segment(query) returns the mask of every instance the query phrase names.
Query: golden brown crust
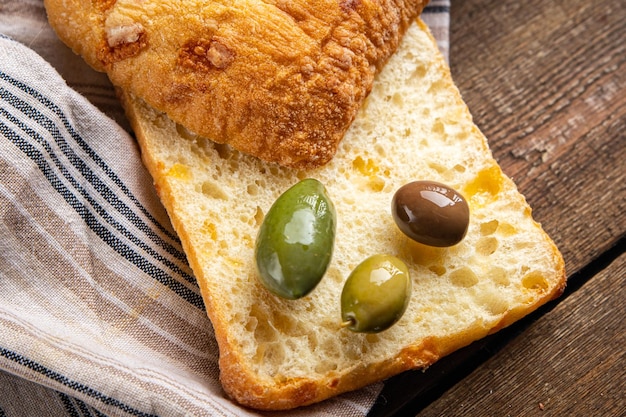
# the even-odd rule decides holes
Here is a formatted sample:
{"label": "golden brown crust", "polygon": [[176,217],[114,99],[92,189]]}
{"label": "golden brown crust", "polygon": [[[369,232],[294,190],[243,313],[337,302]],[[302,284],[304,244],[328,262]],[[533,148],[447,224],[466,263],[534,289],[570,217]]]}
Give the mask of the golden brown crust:
{"label": "golden brown crust", "polygon": [[200,0],[184,2],[184,9],[168,0],[137,1],[127,0],[45,0],[49,20],[61,38],[97,70],[106,71],[114,84],[138,96],[192,131],[268,161],[299,168],[309,168],[322,165],[329,161],[371,87],[374,76],[394,51],[408,25],[422,10],[426,0],[330,0],[305,2],[279,0],[231,2]]}
{"label": "golden brown crust", "polygon": [[[278,384],[274,380],[264,385],[256,376],[248,374],[240,365],[239,359],[228,354],[220,357],[220,380],[226,392],[240,404],[256,409],[269,410],[287,410],[296,407],[310,405],[343,393],[355,390],[369,384],[383,380],[407,370],[426,368],[435,362],[443,355],[439,352],[440,346],[446,344],[446,341],[429,338],[422,341],[417,345],[404,348],[400,354],[392,359],[371,365],[365,366],[356,362],[354,368],[347,372],[335,375],[330,374],[323,380],[317,379],[297,378],[287,379]],[[469,343],[465,342],[463,346]]]}

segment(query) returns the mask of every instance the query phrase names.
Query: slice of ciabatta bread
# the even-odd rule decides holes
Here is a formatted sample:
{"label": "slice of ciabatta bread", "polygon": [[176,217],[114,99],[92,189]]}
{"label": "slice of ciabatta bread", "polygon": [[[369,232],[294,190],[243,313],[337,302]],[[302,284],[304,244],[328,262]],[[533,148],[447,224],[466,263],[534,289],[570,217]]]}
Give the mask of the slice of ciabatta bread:
{"label": "slice of ciabatta bread", "polygon": [[[259,409],[286,409],[316,402],[410,369],[426,367],[443,356],[508,325],[560,294],[565,286],[564,260],[555,245],[531,215],[531,208],[493,158],[484,135],[479,131],[451,78],[450,72],[426,26],[420,20],[411,26],[399,49],[376,79],[372,91],[340,145],[336,157],[320,169],[299,171],[266,163],[193,134],[130,95],[121,94],[155,185],[178,233],[201,288],[220,349],[221,380],[227,393],[242,404]],[[335,251],[327,274],[311,294],[296,301],[280,299],[264,289],[257,279],[254,258],[254,240],[266,212],[281,193],[304,177],[315,177],[325,185],[338,213]],[[413,290],[407,311],[397,324],[379,334],[358,334],[341,327],[340,298],[343,283],[357,263],[376,253],[392,254],[404,260],[411,271]],[[456,246],[445,248],[428,247],[409,240],[396,226],[391,214],[392,195],[403,184],[416,180],[440,181],[459,191],[469,202],[471,217],[467,236]]]}

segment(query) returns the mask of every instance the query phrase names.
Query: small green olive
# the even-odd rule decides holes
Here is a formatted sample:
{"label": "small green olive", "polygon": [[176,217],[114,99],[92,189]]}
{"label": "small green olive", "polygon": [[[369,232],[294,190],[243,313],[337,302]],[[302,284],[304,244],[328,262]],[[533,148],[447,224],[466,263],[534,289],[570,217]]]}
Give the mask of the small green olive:
{"label": "small green olive", "polygon": [[398,321],[404,313],[408,305],[412,286],[407,266],[399,259],[390,255],[377,254],[370,257],[365,260],[356,267],[345,282],[341,296],[341,312],[344,326],[353,331],[358,332],[373,333],[386,330]]}
{"label": "small green olive", "polygon": [[460,242],[465,236],[468,229],[470,212],[468,205],[463,196],[451,188],[441,183],[430,181],[416,181],[404,185],[397,190],[392,200],[392,215],[400,230],[410,238],[422,244],[438,247],[452,246]]}
{"label": "small green olive", "polygon": [[327,193],[325,188],[318,180],[309,178],[299,182],[283,193],[274,203],[265,217],[258,234],[255,247],[255,255],[260,281],[270,292],[287,299],[297,299],[306,295],[314,289],[324,276],[332,256],[336,226],[336,215],[334,206]]}

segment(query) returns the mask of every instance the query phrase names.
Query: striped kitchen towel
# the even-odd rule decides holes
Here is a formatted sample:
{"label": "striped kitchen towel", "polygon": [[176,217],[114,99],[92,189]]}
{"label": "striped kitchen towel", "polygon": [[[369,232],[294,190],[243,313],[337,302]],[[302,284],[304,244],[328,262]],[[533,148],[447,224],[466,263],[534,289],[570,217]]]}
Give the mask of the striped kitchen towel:
{"label": "striped kitchen towel", "polygon": [[[122,111],[106,78],[90,70],[58,41],[47,24],[41,0],[0,0],[0,105],[0,416],[231,416],[264,415],[237,407],[225,397],[218,380],[217,345],[195,280],[167,216],[156,195],[151,178],[142,165],[136,144],[130,135]],[[366,416],[383,385],[376,384],[288,415]],[[445,55],[447,47],[449,1],[432,1],[424,14]]]}

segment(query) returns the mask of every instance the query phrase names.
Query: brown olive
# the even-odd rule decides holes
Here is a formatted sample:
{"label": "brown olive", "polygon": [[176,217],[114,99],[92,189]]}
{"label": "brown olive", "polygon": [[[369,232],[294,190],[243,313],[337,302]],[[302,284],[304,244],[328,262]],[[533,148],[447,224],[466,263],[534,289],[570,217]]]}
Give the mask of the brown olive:
{"label": "brown olive", "polygon": [[406,184],[397,190],[392,201],[392,215],[400,230],[410,238],[425,245],[440,247],[452,246],[458,243],[465,237],[469,224],[469,208],[467,202],[458,192],[443,184],[431,181],[416,181]]}

